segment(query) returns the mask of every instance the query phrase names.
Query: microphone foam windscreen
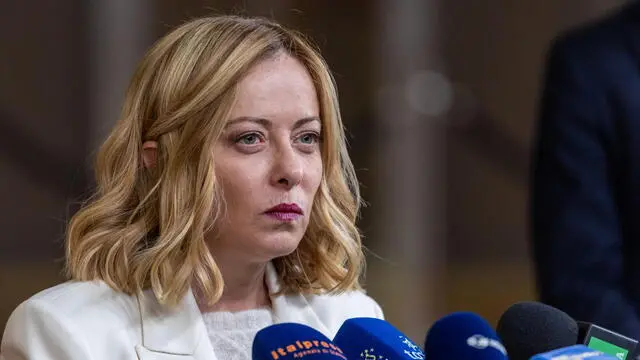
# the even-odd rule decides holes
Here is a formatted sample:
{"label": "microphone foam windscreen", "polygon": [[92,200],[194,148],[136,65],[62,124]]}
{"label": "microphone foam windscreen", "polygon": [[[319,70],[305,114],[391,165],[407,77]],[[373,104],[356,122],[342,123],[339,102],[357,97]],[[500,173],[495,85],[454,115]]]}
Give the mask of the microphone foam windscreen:
{"label": "microphone foam windscreen", "polygon": [[375,318],[353,318],[345,321],[334,338],[334,343],[341,348],[348,359],[371,359],[382,360],[386,359],[401,360],[405,359],[418,360],[424,359],[424,354],[421,349],[397,329],[387,322],[383,320]]}
{"label": "microphone foam windscreen", "polygon": [[294,323],[280,323],[261,329],[255,336],[252,347],[252,360],[289,360],[303,358],[317,360],[345,360],[347,359],[339,348],[324,335],[318,331],[308,326]]}
{"label": "microphone foam windscreen", "polygon": [[474,313],[468,312],[455,312],[440,319],[433,324],[427,334],[425,342],[425,354],[428,360],[507,360],[507,354],[496,333],[485,319]]}
{"label": "microphone foam windscreen", "polygon": [[575,320],[559,309],[537,302],[521,302],[513,305],[506,310],[499,320],[497,327],[497,332],[506,347],[510,360],[527,360],[534,355],[577,344],[578,338],[578,326]]}

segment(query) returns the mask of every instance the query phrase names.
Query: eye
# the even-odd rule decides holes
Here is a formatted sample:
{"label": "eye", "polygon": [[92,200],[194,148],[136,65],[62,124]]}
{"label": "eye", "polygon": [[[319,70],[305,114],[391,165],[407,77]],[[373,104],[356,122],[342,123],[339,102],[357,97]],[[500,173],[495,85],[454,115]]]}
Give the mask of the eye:
{"label": "eye", "polygon": [[236,141],[237,143],[245,145],[252,145],[260,143],[263,139],[261,135],[258,133],[248,133],[240,136]]}
{"label": "eye", "polygon": [[302,144],[308,145],[312,145],[319,142],[320,138],[319,134],[315,132],[309,132],[301,135],[298,139]]}

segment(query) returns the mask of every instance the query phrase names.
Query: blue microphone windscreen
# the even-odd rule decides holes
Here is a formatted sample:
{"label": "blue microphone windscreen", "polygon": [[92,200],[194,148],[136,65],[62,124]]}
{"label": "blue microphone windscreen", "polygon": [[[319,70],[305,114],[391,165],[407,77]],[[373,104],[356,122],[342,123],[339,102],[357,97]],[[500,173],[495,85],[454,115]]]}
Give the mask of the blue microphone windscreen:
{"label": "blue microphone windscreen", "polygon": [[252,360],[289,360],[302,358],[306,359],[321,360],[345,360],[347,359],[340,348],[339,348],[323,334],[316,330],[308,326],[294,323],[280,323],[261,329],[255,336],[252,347]]}
{"label": "blue microphone windscreen", "polygon": [[453,359],[460,360],[507,360],[507,354],[496,333],[486,320],[474,313],[468,312],[457,312],[446,316],[435,322],[428,332],[425,342],[425,355],[430,360],[449,360]]}
{"label": "blue microphone windscreen", "polygon": [[574,345],[535,355],[529,359],[532,360],[618,360],[618,358],[603,353],[597,350],[591,349],[584,345]]}
{"label": "blue microphone windscreen", "polygon": [[345,321],[334,338],[334,343],[341,348],[348,359],[381,360],[402,360],[407,359],[416,360],[420,360],[424,359],[424,354],[421,349],[397,329],[387,322],[383,320],[375,318],[353,318]]}

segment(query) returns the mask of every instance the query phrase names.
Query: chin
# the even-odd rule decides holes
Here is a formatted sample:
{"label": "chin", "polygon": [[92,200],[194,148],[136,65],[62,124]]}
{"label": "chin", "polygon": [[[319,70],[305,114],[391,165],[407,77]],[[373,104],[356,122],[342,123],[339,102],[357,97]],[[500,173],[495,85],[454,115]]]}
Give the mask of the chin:
{"label": "chin", "polygon": [[301,236],[295,236],[292,234],[287,236],[280,235],[276,237],[268,239],[263,239],[263,242],[259,246],[262,250],[261,252],[264,254],[268,254],[270,259],[286,256],[292,253],[297,249],[299,244],[301,240]]}

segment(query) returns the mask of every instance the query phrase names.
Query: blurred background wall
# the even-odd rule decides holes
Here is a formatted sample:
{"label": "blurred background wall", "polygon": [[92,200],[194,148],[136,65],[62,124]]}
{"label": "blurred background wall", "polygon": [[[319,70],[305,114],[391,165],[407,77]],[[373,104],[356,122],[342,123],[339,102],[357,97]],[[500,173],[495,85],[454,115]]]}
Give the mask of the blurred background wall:
{"label": "blurred background wall", "polygon": [[529,261],[526,212],[529,152],[544,56],[551,39],[560,31],[618,8],[622,0],[399,0],[364,1],[261,0],[241,1],[171,0],[4,1],[0,13],[0,175],[0,329],[18,303],[38,291],[64,280],[60,275],[64,224],[91,187],[91,162],[94,151],[118,115],[123,93],[134,67],[146,48],[172,27],[193,16],[230,12],[271,17],[311,35],[323,51],[338,82],[343,115],[350,133],[351,151],[369,206],[363,210],[361,225],[369,252],[367,291],[381,303],[389,320],[421,344],[431,321],[453,310],[471,310],[495,322],[510,303],[536,297]]}

